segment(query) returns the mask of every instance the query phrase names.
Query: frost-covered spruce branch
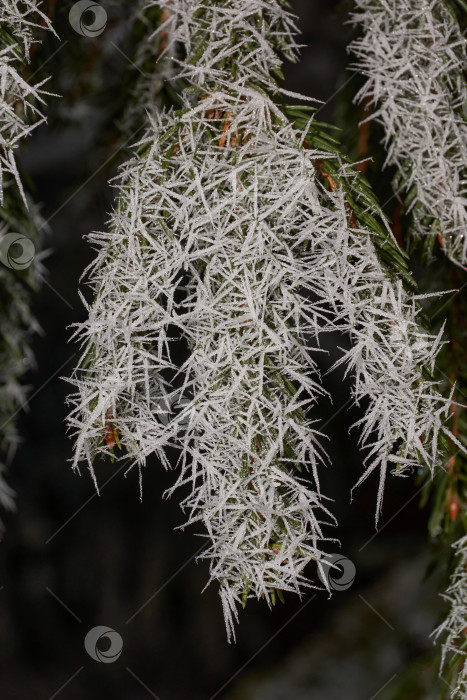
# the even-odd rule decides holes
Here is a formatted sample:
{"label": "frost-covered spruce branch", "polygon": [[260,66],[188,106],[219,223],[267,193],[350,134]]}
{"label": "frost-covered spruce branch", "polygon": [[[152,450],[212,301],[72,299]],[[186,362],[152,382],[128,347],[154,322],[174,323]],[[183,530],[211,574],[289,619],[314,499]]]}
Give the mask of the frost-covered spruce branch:
{"label": "frost-covered spruce branch", "polygon": [[[16,429],[15,415],[26,403],[28,387],[22,385],[23,376],[33,365],[33,356],[30,347],[31,335],[40,329],[30,309],[32,295],[38,289],[41,270],[40,256],[36,257],[28,267],[23,269],[24,257],[28,257],[32,249],[39,251],[39,229],[44,227],[37,208],[23,189],[15,158],[15,152],[21,142],[43,119],[38,104],[42,103],[45,92],[42,88],[43,82],[31,86],[23,74],[29,69],[29,58],[31,50],[36,41],[35,34],[39,28],[53,30],[47,17],[38,9],[39,3],[34,0],[1,0],[0,5],[0,254],[0,506],[10,510],[14,507],[13,493],[3,477],[6,465],[10,462],[19,439]],[[11,234],[29,239],[28,249],[23,248],[20,266],[10,250]]]}
{"label": "frost-covered spruce branch", "polygon": [[[42,88],[46,79],[34,85],[29,83],[23,76],[25,66],[29,60],[29,54],[32,46],[35,42],[34,33],[40,27],[53,31],[49,20],[39,9],[38,0],[1,0],[0,5],[0,205],[3,205],[3,181],[10,176],[14,178],[26,206],[27,200],[21,181],[15,159],[15,152],[22,140],[45,119],[41,112],[47,92]],[[38,24],[42,19],[42,25]]]}
{"label": "frost-covered spruce branch", "polygon": [[[325,300],[334,312],[334,326],[351,337],[352,347],[335,364],[333,369],[343,364],[354,379],[353,394],[356,404],[367,403],[364,415],[355,425],[360,431],[361,446],[369,449],[365,460],[366,469],[358,484],[377,469],[380,476],[376,514],[377,522],[381,511],[385,480],[389,467],[395,475],[405,475],[422,464],[433,474],[437,468],[446,466],[445,448],[449,439],[465,454],[466,449],[448,427],[453,398],[441,395],[439,383],[434,381],[436,358],[442,347],[443,328],[435,335],[427,332],[420,316],[419,295],[408,269],[406,254],[400,250],[365,178],[353,168],[332,142],[328,140],[329,156],[318,163],[318,169],[328,188],[328,196],[340,197],[341,216],[347,218],[314,253],[321,256],[320,266]],[[313,122],[308,124],[307,144],[322,144],[325,136]],[[297,126],[306,127],[304,115],[294,119]]]}
{"label": "frost-covered spruce branch", "polygon": [[[449,424],[453,435],[464,441],[467,435],[467,299],[465,295],[457,294],[449,302],[445,329],[448,340],[437,358],[437,368],[444,380],[445,390],[453,392],[453,402],[451,407]],[[431,513],[429,523],[430,537],[449,543],[460,537],[459,526],[467,533],[467,453],[452,444],[446,474],[432,484]],[[451,266],[447,260],[444,265],[438,263],[435,275],[432,270],[422,284],[424,289],[428,289],[432,292],[444,288],[457,289],[462,286],[462,273],[458,266]],[[430,310],[430,316],[435,319],[438,315],[439,305],[435,303]]]}
{"label": "frost-covered spruce branch", "polygon": [[[173,167],[178,186],[173,202],[174,229],[187,255],[190,275],[184,302],[183,330],[192,352],[182,369],[194,397],[181,414],[187,424],[183,438],[182,469],[176,486],[187,483],[194,488],[182,505],[189,511],[189,522],[201,521],[209,533],[210,546],[204,556],[209,558],[211,579],[219,582],[228,631],[233,632],[232,618],[237,604],[252,596],[274,601],[275,592],[299,590],[308,583],[302,572],[307,562],[322,557],[322,520],[332,521],[319,492],[319,467],[323,459],[322,436],[317,432],[305,411],[324,394],[316,365],[317,335],[328,324],[321,304],[308,305],[303,292],[316,290],[320,273],[316,260],[305,251],[310,231],[325,237],[334,220],[334,214],[321,204],[316,186],[311,183],[315,166],[301,145],[300,136],[268,98],[244,86],[238,94],[219,90],[207,95],[180,118],[181,125]],[[188,210],[178,216],[180,188]],[[299,475],[310,471],[308,485]]]}
{"label": "frost-covered spruce branch", "polygon": [[[451,697],[460,700],[467,697],[467,672],[465,666],[467,650],[467,455],[454,448],[450,455],[446,473],[431,485],[431,512],[429,520],[429,531],[438,548],[439,567],[443,577],[450,575],[450,586],[445,595],[444,620],[434,634],[438,642],[442,642],[442,661],[440,670],[446,698],[450,695],[448,689],[452,691]],[[450,301],[446,328],[449,340],[438,357],[437,366],[448,384],[454,388],[454,401],[451,407],[450,425],[453,435],[465,440],[467,433],[467,324],[467,299],[462,294],[458,294]],[[436,275],[431,274],[424,284],[432,290],[440,286],[458,288],[461,284],[462,271],[456,266],[437,265]],[[451,554],[445,555],[453,542]],[[430,313],[436,317],[436,307]]]}
{"label": "frost-covered spruce branch", "polygon": [[372,106],[373,112],[368,119],[376,119],[384,128],[384,143],[387,150],[386,163],[397,167],[394,185],[397,192],[405,197],[405,206],[412,216],[411,234],[431,250],[436,236],[451,261],[467,268],[467,88],[464,74],[467,58],[467,39],[462,33],[455,15],[446,0],[355,0],[355,9],[350,20],[361,29],[361,36],[349,46],[358,60],[354,66],[366,76],[366,81],[356,98]]}
{"label": "frost-covered spruce branch", "polygon": [[[12,266],[5,265],[7,250],[3,244],[4,236],[13,233],[17,239],[18,234],[28,239],[38,252],[40,247],[40,236],[38,232],[43,226],[43,222],[35,205],[31,201],[27,211],[14,183],[11,179],[5,190],[0,223],[0,245],[2,252],[0,264],[0,505],[8,511],[14,508],[13,492],[4,480],[4,473],[12,458],[20,439],[16,426],[16,415],[26,405],[29,387],[24,385],[24,375],[34,367],[34,358],[30,345],[32,335],[41,331],[31,309],[32,297],[40,287],[41,277],[43,273],[40,253],[36,256],[30,265],[24,269],[15,269],[15,258]],[[28,256],[31,251],[24,247],[24,255]]]}
{"label": "frost-covered spruce branch", "polygon": [[449,587],[443,596],[449,608],[447,617],[435,631],[435,640],[442,642],[442,664],[441,671],[447,673],[452,690],[450,697],[454,700],[464,700],[467,696],[467,552],[467,535],[454,543],[453,547],[455,551],[456,567],[452,576]]}
{"label": "frost-covered spruce branch", "polygon": [[[70,424],[76,435],[74,466],[84,459],[94,476],[93,462],[98,454],[112,454],[118,441],[140,467],[152,451],[167,465],[163,447],[178,439],[181,445],[181,470],[177,485],[191,484],[191,493],[183,503],[191,522],[202,521],[209,535],[210,580],[218,580],[229,637],[232,633],[237,604],[258,596],[273,602],[276,592],[306,588],[305,564],[323,557],[322,521],[332,521],[319,490],[319,467],[325,457],[321,437],[306,411],[324,394],[316,364],[320,334],[337,328],[350,333],[355,347],[344,359],[356,379],[355,399],[371,399],[363,423],[362,440],[371,450],[367,473],[378,467],[383,481],[388,464],[399,465],[400,473],[424,460],[431,470],[442,463],[438,438],[450,403],[440,397],[428,375],[440,342],[421,328],[406,259],[398,248],[365,181],[351,168],[319,124],[295,109],[280,110],[275,75],[280,75],[279,51],[294,57],[293,21],[280,2],[201,2],[174,0],[161,4],[168,9],[169,51],[177,42],[183,44],[187,57],[179,62],[179,75],[192,84],[182,95],[183,109],[155,116],[135,157],[124,167],[119,183],[119,201],[108,232],[90,236],[99,254],[88,272],[94,296],[87,321],[76,329],[85,348],[73,381],[79,391],[71,399]],[[178,373],[171,357],[171,344],[178,336],[187,339],[191,354]],[[186,403],[168,424],[163,409],[181,391]]]}
{"label": "frost-covered spruce branch", "polygon": [[[239,95],[217,93],[189,103],[181,114],[166,114],[154,125],[149,150],[124,169],[121,195],[110,235],[94,238],[102,247],[91,273],[96,297],[87,323],[79,329],[91,367],[77,381],[79,392],[70,423],[78,428],[76,459],[86,456],[91,467],[94,454],[113,448],[117,437],[140,463],[172,436],[177,419],[167,427],[154,416],[164,392],[162,373],[171,369],[168,330],[173,324],[189,339],[193,354],[185,373],[194,398],[184,412],[188,418],[180,483],[188,471],[200,504],[207,499],[203,506],[213,539],[212,576],[222,582],[224,610],[229,622],[234,599],[273,594],[275,590],[297,590],[303,581],[302,569],[310,559],[320,557],[321,521],[325,515],[317,492],[295,478],[294,470],[310,465],[315,471],[322,456],[314,431],[302,407],[324,391],[310,375],[314,374],[312,358],[299,336],[309,327],[315,333],[319,309],[308,317],[298,294],[301,279],[307,276],[303,263],[294,263],[293,246],[301,246],[298,238],[283,237],[282,230],[287,224],[284,192],[290,180],[284,178],[285,160],[275,158],[276,136],[268,133],[272,103],[246,86]],[[211,284],[203,268],[215,266],[216,258],[225,271],[214,275],[212,292],[221,296],[201,304],[193,285],[202,274],[207,293]],[[282,221],[268,269],[263,271],[261,251],[272,246],[268,234],[276,214]],[[189,295],[182,305],[189,310],[182,316],[173,297],[185,271],[189,273]],[[247,303],[257,304],[258,328],[249,332]],[[258,237],[252,214],[261,204],[263,240]],[[203,323],[207,324],[204,347],[196,348]],[[227,130],[238,129],[238,145]],[[294,172],[293,148],[287,157]],[[219,359],[208,357],[217,348]],[[193,518],[200,515],[192,502]],[[252,345],[261,339],[260,352]],[[220,316],[213,328],[211,316]],[[288,142],[285,132],[279,142]],[[261,294],[256,303],[251,296]]]}
{"label": "frost-covered spruce branch", "polygon": [[150,0],[140,0],[138,7],[134,12],[132,38],[136,48],[132,60],[127,81],[129,88],[125,110],[119,122],[119,126],[123,134],[134,134],[136,128],[147,125],[149,116],[155,116],[162,107],[164,100],[163,92],[174,73],[172,60],[166,50],[170,40],[167,28],[159,29],[160,25],[165,25],[169,16],[169,10],[161,7]]}

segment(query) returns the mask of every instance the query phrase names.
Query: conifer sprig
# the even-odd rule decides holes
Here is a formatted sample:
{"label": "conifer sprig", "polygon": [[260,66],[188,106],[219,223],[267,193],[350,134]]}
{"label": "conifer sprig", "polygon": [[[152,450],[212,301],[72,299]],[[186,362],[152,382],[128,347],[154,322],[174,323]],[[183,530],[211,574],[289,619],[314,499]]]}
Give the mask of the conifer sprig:
{"label": "conifer sprig", "polygon": [[[170,27],[166,25],[169,14],[168,9],[162,7],[157,3],[150,3],[146,0],[139,0],[139,5],[133,15],[133,24],[132,39],[136,49],[135,54],[132,58],[128,73],[125,78],[125,107],[118,124],[122,134],[129,135],[134,134],[137,128],[147,125],[149,117],[155,117],[164,104],[165,91],[170,90],[170,80],[174,74],[173,59],[167,49],[170,43]],[[172,51],[176,52],[176,47],[171,46]]]}
{"label": "conifer sprig", "polygon": [[384,142],[387,152],[386,162],[397,169],[394,184],[395,191],[406,195],[404,207],[412,216],[411,235],[421,242],[426,252],[430,252],[436,240],[454,263],[467,269],[467,87],[465,77],[467,54],[467,39],[462,33],[455,14],[445,0],[396,0],[392,2],[373,0],[355,0],[356,9],[351,15],[351,22],[361,29],[361,35],[349,46],[357,59],[354,68],[364,73],[366,82],[355,98],[373,108],[369,119],[377,119],[384,128]]}
{"label": "conifer sprig", "polygon": [[455,559],[455,568],[450,581],[450,585],[443,596],[448,606],[448,615],[434,632],[436,640],[442,642],[442,666],[441,671],[447,674],[450,682],[452,680],[450,697],[454,700],[463,700],[467,695],[467,642],[466,631],[467,609],[467,534],[453,544]]}
{"label": "conifer sprig", "polygon": [[30,200],[27,211],[12,179],[7,187],[4,192],[4,201],[0,224],[0,245],[3,237],[11,232],[24,236],[33,243],[37,254],[29,267],[23,270],[16,270],[0,262],[0,505],[7,510],[14,509],[13,491],[7,484],[3,475],[12,459],[20,438],[16,426],[16,418],[18,411],[26,405],[29,387],[24,384],[24,375],[35,367],[34,358],[30,345],[33,334],[42,332],[33,314],[31,307],[33,297],[40,287],[41,276],[45,273],[41,262],[39,229],[44,226],[37,207]]}
{"label": "conifer sprig", "polygon": [[[39,9],[39,3],[34,0],[1,0],[0,5],[0,268],[0,505],[9,510],[14,507],[13,490],[6,484],[3,474],[20,439],[17,431],[15,418],[19,410],[26,405],[28,389],[23,383],[23,377],[35,364],[30,346],[31,336],[41,330],[31,311],[32,297],[39,287],[42,273],[39,230],[45,228],[38,209],[24,189],[14,155],[21,142],[44,120],[41,110],[47,93],[43,88],[45,80],[35,84],[28,82],[29,59],[33,48],[38,40],[36,35],[39,29],[53,31],[49,20]],[[30,266],[16,268],[14,261],[9,263],[11,233],[28,240],[28,254],[32,251]]]}
{"label": "conifer sprig", "polygon": [[[294,57],[293,19],[278,0],[231,3],[175,0],[159,3],[170,14],[159,30],[170,30],[167,48],[180,44],[179,76],[192,84],[180,96],[182,108],[155,115],[133,159],[123,169],[119,184],[119,199],[108,233],[91,234],[99,255],[87,273],[94,293],[88,320],[75,331],[84,346],[79,368],[71,380],[79,390],[71,398],[70,424],[76,435],[74,467],[84,458],[94,476],[94,458],[100,454],[113,455],[118,442],[140,467],[152,451],[167,465],[164,447],[179,443],[181,469],[177,483],[192,486],[183,504],[190,523],[201,521],[207,530],[211,580],[218,581],[229,638],[232,634],[237,606],[251,597],[264,597],[272,604],[280,591],[301,590],[312,584],[303,569],[313,559],[320,567],[327,538],[322,526],[333,521],[319,487],[319,468],[326,459],[322,436],[310,419],[309,409],[325,395],[316,364],[320,334],[337,329],[350,335],[353,349],[341,358],[355,379],[354,400],[370,399],[360,426],[362,443],[370,449],[365,475],[378,468],[380,481],[377,511],[379,515],[386,472],[391,465],[401,474],[422,463],[432,471],[445,465],[442,440],[451,402],[440,395],[430,373],[442,339],[424,330],[406,256],[399,250],[367,182],[340,153],[339,146],[305,110],[280,106],[280,51]],[[181,368],[174,363],[170,346],[183,337],[191,353]],[[169,422],[164,408],[180,391],[186,402]]]}
{"label": "conifer sprig", "polygon": [[[15,151],[22,140],[30,134],[32,130],[45,120],[41,110],[44,104],[44,97],[48,94],[43,88],[46,79],[36,84],[31,84],[23,76],[25,64],[29,61],[29,55],[32,46],[36,41],[33,33],[40,27],[53,31],[49,20],[39,9],[39,3],[35,0],[3,0],[0,4],[0,205],[3,205],[3,181],[10,176],[14,178],[26,208],[27,200],[15,160]],[[42,19],[42,26],[38,23]]]}

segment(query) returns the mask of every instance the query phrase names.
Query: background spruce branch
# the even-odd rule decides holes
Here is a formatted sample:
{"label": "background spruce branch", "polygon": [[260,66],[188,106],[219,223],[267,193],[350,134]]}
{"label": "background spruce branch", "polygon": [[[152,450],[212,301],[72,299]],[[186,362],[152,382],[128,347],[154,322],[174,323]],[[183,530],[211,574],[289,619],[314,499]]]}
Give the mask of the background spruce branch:
{"label": "background spruce branch", "polygon": [[[43,30],[53,31],[49,18],[42,12],[35,0],[5,0],[0,6],[0,245],[0,504],[7,510],[14,509],[13,491],[6,483],[3,475],[6,467],[11,461],[20,438],[16,426],[16,414],[26,406],[28,389],[23,383],[25,374],[35,366],[31,346],[31,337],[41,330],[32,313],[33,298],[40,287],[40,279],[44,272],[40,251],[42,240],[41,229],[46,229],[38,209],[23,185],[23,178],[16,160],[17,150],[32,131],[46,120],[42,112],[48,92],[43,87],[48,78],[35,83],[30,82],[30,62]],[[28,244],[26,249],[19,242],[21,265],[17,265],[14,248],[15,244],[10,241],[11,236]],[[31,260],[22,261],[24,255]]]}
{"label": "background spruce branch", "polygon": [[372,0],[357,0],[350,21],[362,31],[349,47],[357,59],[352,68],[364,73],[366,80],[355,99],[370,105],[372,112],[366,119],[375,119],[383,125],[387,164],[395,166],[394,188],[397,193],[405,192],[404,210],[411,214],[411,237],[424,241],[424,255],[430,256],[436,241],[454,263],[467,268],[467,238],[465,234],[467,215],[466,179],[467,107],[467,86],[465,75],[467,40],[463,34],[451,5],[443,0],[400,0],[392,6]]}

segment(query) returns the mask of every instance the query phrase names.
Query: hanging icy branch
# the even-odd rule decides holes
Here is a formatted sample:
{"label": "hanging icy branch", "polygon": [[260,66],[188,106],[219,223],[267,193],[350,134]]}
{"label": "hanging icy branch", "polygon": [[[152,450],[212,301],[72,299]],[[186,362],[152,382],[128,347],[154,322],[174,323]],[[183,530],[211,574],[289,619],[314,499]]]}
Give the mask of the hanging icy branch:
{"label": "hanging icy branch", "polygon": [[467,268],[467,88],[464,75],[467,58],[467,40],[462,34],[455,16],[444,0],[396,0],[392,2],[372,0],[355,0],[356,9],[352,14],[352,22],[361,27],[362,35],[349,46],[358,60],[354,67],[368,78],[356,98],[375,107],[370,117],[379,120],[385,131],[386,163],[397,167],[394,190],[407,193],[406,204],[412,215],[412,234],[415,238],[430,237],[423,243],[430,250],[436,237],[451,260]]}
{"label": "hanging icy branch", "polygon": [[456,566],[449,587],[443,596],[449,607],[448,616],[434,632],[435,639],[442,642],[442,658],[441,671],[447,673],[450,680],[452,700],[464,700],[467,696],[467,639],[466,635],[467,627],[467,535],[453,544],[456,558]]}
{"label": "hanging icy branch", "polygon": [[[324,298],[333,311],[335,326],[350,336],[353,345],[334,366],[346,365],[346,372],[354,376],[353,396],[357,404],[366,404],[365,415],[354,427],[359,427],[361,445],[369,449],[366,459],[366,469],[358,484],[376,469],[380,473],[376,518],[380,515],[386,475],[389,468],[397,475],[403,475],[422,464],[433,474],[437,468],[446,466],[445,448],[448,436],[465,454],[465,449],[447,427],[452,405],[451,399],[441,395],[439,385],[432,380],[436,358],[441,349],[443,328],[436,336],[427,332],[419,317],[421,312],[414,282],[408,270],[407,257],[399,248],[367,182],[338,151],[330,138],[327,146],[334,151],[318,162],[318,170],[326,185],[330,196],[337,197],[346,218],[344,223],[314,253],[322,258],[318,265],[323,278]],[[306,139],[306,144],[323,143],[324,134],[316,123],[310,122]],[[299,126],[306,127],[305,117],[296,110],[287,110]]]}
{"label": "hanging icy branch", "polygon": [[[279,49],[294,56],[293,21],[279,1],[205,2],[175,0],[160,3],[169,14],[159,30],[166,33],[168,53],[180,42],[187,56],[179,62],[179,75],[193,84],[179,97],[184,108],[154,116],[134,158],[124,168],[117,184],[119,199],[108,232],[90,236],[99,254],[87,272],[94,296],[87,321],[75,330],[85,349],[71,382],[79,389],[71,398],[70,425],[76,436],[74,467],[84,460],[93,474],[96,455],[112,455],[119,444],[140,468],[153,451],[167,467],[164,447],[179,443],[181,471],[176,486],[191,485],[191,491],[183,503],[190,523],[201,521],[207,530],[211,580],[219,582],[229,638],[232,634],[237,605],[252,597],[265,597],[272,604],[280,591],[301,590],[312,584],[303,570],[309,561],[323,559],[323,524],[333,522],[319,488],[319,469],[325,458],[321,435],[310,420],[309,409],[325,394],[316,365],[320,334],[338,329],[351,335],[353,349],[342,358],[355,379],[354,399],[369,402],[360,426],[362,443],[370,449],[365,477],[376,468],[380,472],[379,513],[386,471],[392,464],[398,474],[422,463],[431,470],[445,465],[440,437],[451,401],[440,397],[429,375],[442,340],[425,332],[419,323],[413,280],[366,181],[349,165],[323,127],[300,109],[278,107],[269,95],[280,93],[273,76],[280,73]],[[175,366],[170,346],[183,337],[192,353],[180,369]],[[184,400],[168,421],[168,410],[181,395]]]}
{"label": "hanging icy branch", "polygon": [[[322,539],[320,520],[327,515],[320,504],[316,471],[324,456],[319,436],[305,416],[304,408],[323,394],[311,354],[304,342],[305,333],[316,338],[320,317],[325,321],[319,306],[308,311],[302,289],[314,287],[318,271],[302,250],[311,226],[320,226],[326,236],[328,211],[320,214],[317,189],[308,182],[314,168],[306,151],[288,146],[295,133],[285,119],[277,132],[267,129],[273,106],[263,96],[243,93],[238,99],[217,93],[183,115],[164,115],[154,126],[148,153],[127,166],[112,235],[92,238],[102,246],[92,272],[95,299],[88,322],[78,329],[87,346],[70,425],[79,429],[75,460],[88,456],[91,469],[93,455],[113,449],[116,438],[106,445],[106,426],[111,422],[113,433],[140,464],[154,450],[164,459],[160,448],[186,423],[180,482],[192,482],[195,488],[185,505],[191,510],[190,520],[202,519],[211,535],[211,577],[221,582],[225,606],[248,596],[275,595],[275,590],[297,590],[305,580],[301,572],[310,558],[319,559],[318,541]],[[168,426],[162,410],[172,400],[162,381],[163,372],[171,369],[168,329],[173,326],[188,339],[193,353],[183,370],[193,398]],[[185,270],[191,273],[187,296],[180,307],[173,297]],[[315,489],[296,479],[296,469],[311,468]],[[297,183],[292,198],[286,186],[293,178]],[[222,129],[229,113],[229,130]],[[316,211],[306,214],[312,202]]]}
{"label": "hanging icy branch", "polygon": [[413,298],[404,290],[401,282],[390,282],[378,258],[367,231],[355,228],[347,228],[340,231],[333,241],[335,245],[333,266],[325,268],[329,299],[333,301],[335,312],[344,316],[341,327],[349,333],[352,340],[352,347],[334,366],[345,364],[349,373],[355,377],[353,396],[358,405],[368,402],[364,417],[358,421],[361,445],[369,448],[366,471],[360,479],[358,485],[375,469],[380,473],[376,519],[380,516],[387,470],[392,467],[395,474],[403,475],[422,464],[428,467],[433,475],[435,469],[444,465],[439,449],[439,432],[451,435],[445,425],[449,414],[450,402],[440,395],[438,385],[427,377],[426,369],[432,368],[441,343],[441,333],[435,337],[423,330],[417,319],[419,311]]}
{"label": "hanging icy branch", "polygon": [[76,407],[70,418],[70,424],[78,430],[74,467],[79,461],[84,455],[93,474],[92,462],[98,453],[110,453],[116,444],[121,442],[133,458],[141,463],[155,450],[165,464],[165,458],[161,446],[166,443],[164,423],[157,420],[158,413],[164,419],[167,411],[164,373],[175,369],[170,357],[171,336],[167,326],[177,321],[173,318],[174,298],[184,260],[182,248],[165,223],[164,213],[160,208],[159,192],[165,173],[161,145],[155,140],[142,160],[137,158],[124,165],[120,182],[118,207],[112,218],[109,234],[92,234],[89,239],[99,246],[99,253],[89,272],[94,294],[94,303],[89,309],[89,319],[77,328],[86,349],[79,363],[82,373],[76,382],[80,394],[71,401]]}
{"label": "hanging icy branch", "polygon": [[[186,423],[178,484],[192,484],[192,493],[183,503],[190,513],[189,522],[201,521],[209,532],[210,546],[204,556],[210,558],[211,579],[219,581],[224,610],[235,611],[235,603],[254,597],[274,600],[275,591],[299,590],[308,583],[302,572],[308,560],[320,558],[321,520],[331,521],[319,492],[318,471],[325,455],[320,436],[305,413],[324,394],[315,362],[318,332],[328,323],[321,305],[308,303],[304,294],[319,287],[320,270],[305,248],[311,232],[324,239],[335,221],[334,213],[321,205],[312,156],[300,144],[300,137],[270,100],[246,87],[240,93],[216,91],[181,116],[176,153],[172,159],[173,181],[177,185],[171,196],[168,224],[185,251],[191,278],[183,304],[182,328],[192,352],[183,369],[193,397],[179,417]],[[298,474],[310,472],[308,485]]]}

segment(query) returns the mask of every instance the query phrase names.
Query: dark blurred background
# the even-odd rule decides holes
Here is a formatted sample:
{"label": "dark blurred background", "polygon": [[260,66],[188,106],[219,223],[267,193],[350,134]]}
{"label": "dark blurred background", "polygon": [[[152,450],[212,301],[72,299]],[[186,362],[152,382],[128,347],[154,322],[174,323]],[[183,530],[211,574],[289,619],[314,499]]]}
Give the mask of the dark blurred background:
{"label": "dark blurred background", "polygon": [[[324,378],[334,403],[322,402],[320,417],[328,435],[332,465],[322,475],[323,491],[335,501],[330,505],[340,524],[326,535],[339,539],[342,547],[329,543],[329,551],[340,551],[356,565],[356,583],[331,597],[311,591],[302,601],[290,594],[270,612],[264,602],[250,602],[241,614],[236,644],[227,645],[220,603],[215,587],[201,593],[208,576],[207,564],[193,559],[203,540],[193,530],[175,530],[185,520],[175,497],[166,501],[161,496],[176,478],[152,460],[143,471],[144,499],[140,503],[137,473],[122,474],[119,463],[98,465],[101,494],[97,496],[88,473],[71,473],[72,443],[65,434],[67,384],[60,378],[71,373],[78,349],[70,342],[70,326],[86,316],[77,292],[80,275],[94,256],[83,236],[91,230],[104,230],[114,196],[108,181],[128,151],[105,132],[108,101],[114,99],[128,62],[118,49],[119,25],[127,9],[102,1],[110,16],[106,33],[94,39],[82,38],[65,21],[71,2],[56,4],[60,39],[48,39],[40,55],[53,76],[49,89],[64,96],[50,99],[49,124],[35,131],[21,159],[48,224],[48,281],[33,305],[44,332],[34,343],[38,369],[27,378],[33,387],[29,410],[19,420],[23,440],[8,476],[17,493],[18,513],[5,516],[6,534],[0,548],[0,700],[98,699],[137,700],[156,697],[162,700],[232,698],[280,700],[366,700],[395,697],[427,698],[434,675],[428,635],[436,622],[439,605],[432,580],[424,581],[429,558],[425,515],[419,508],[418,486],[413,479],[389,479],[379,530],[374,527],[377,476],[371,478],[350,497],[350,490],[362,473],[362,456],[357,447],[357,432],[348,430],[361,414],[348,406],[349,386],[337,372]],[[294,0],[304,47],[300,64],[286,67],[286,87],[326,102],[318,118],[335,122],[342,93],[337,91],[350,76],[346,47],[351,33],[335,0]],[[113,664],[96,663],[84,650],[84,635],[97,624],[118,630],[124,645],[121,657]],[[399,684],[409,663],[420,677],[420,694],[405,694]],[[328,349],[333,353],[346,339],[332,339]],[[78,65],[75,76],[66,67]]]}

